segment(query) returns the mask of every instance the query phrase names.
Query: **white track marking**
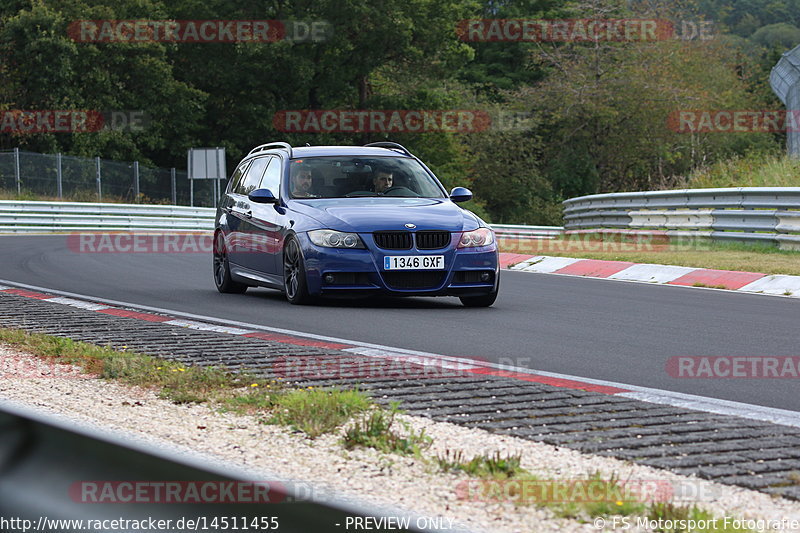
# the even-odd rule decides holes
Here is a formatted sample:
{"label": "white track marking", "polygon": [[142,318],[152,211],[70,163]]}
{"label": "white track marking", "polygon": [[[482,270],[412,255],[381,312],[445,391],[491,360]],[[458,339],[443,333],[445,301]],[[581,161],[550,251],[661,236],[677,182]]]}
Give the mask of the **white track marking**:
{"label": "white track marking", "polygon": [[51,298],[43,301],[62,304],[70,306],[87,310],[95,311],[105,309],[109,309],[109,306],[100,304],[83,301],[65,297],[57,297],[55,298]]}

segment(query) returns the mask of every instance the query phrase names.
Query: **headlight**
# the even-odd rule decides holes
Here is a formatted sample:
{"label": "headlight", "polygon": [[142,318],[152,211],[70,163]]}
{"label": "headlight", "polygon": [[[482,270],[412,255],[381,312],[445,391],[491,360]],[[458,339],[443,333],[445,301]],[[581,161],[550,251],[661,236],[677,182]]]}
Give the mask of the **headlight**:
{"label": "headlight", "polygon": [[358,234],[341,232],[330,230],[314,230],[308,232],[309,237],[313,244],[323,247],[361,249],[365,247]]}
{"label": "headlight", "polygon": [[494,243],[494,234],[489,228],[480,228],[476,230],[465,232],[462,235],[457,248],[479,247],[488,246]]}

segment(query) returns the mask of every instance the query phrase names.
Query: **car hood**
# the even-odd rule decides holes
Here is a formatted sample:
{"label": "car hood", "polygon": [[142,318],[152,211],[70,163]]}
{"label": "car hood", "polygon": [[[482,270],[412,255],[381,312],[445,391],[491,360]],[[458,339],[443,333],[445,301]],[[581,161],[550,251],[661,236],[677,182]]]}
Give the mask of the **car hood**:
{"label": "car hood", "polygon": [[478,219],[470,212],[461,208],[448,199],[367,197],[365,198],[338,198],[295,201],[292,207],[298,211],[320,222],[324,228],[350,232],[365,232],[399,230],[407,229],[405,224],[414,224],[417,231],[430,230],[443,230],[452,232],[469,231],[479,227]]}

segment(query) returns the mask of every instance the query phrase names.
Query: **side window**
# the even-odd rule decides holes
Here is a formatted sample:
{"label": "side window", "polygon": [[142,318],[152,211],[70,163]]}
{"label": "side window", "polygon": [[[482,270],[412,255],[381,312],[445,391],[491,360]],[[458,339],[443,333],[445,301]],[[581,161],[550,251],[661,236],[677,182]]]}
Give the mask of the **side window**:
{"label": "side window", "polygon": [[242,177],[247,169],[249,162],[242,164],[236,169],[231,178],[228,184],[226,191],[228,193],[234,192],[239,185],[241,181]]}
{"label": "side window", "polygon": [[275,197],[279,197],[279,192],[282,173],[281,170],[282,166],[280,157],[273,157],[264,175],[259,188],[268,189],[272,192]]}
{"label": "side window", "polygon": [[258,187],[265,169],[271,158],[272,157],[262,157],[254,160],[247,170],[243,178],[235,190],[236,194],[247,195]]}

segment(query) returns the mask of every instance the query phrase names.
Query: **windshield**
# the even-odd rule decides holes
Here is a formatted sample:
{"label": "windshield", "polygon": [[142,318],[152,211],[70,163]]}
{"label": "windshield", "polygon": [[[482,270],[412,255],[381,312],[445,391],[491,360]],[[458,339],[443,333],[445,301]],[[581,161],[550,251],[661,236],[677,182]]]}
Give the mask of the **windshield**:
{"label": "windshield", "polygon": [[290,172],[290,189],[292,198],[305,198],[382,197],[444,198],[445,194],[433,177],[414,159],[402,157],[368,157],[347,156],[343,157],[310,157],[291,161]]}

